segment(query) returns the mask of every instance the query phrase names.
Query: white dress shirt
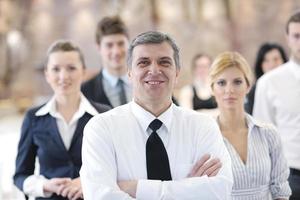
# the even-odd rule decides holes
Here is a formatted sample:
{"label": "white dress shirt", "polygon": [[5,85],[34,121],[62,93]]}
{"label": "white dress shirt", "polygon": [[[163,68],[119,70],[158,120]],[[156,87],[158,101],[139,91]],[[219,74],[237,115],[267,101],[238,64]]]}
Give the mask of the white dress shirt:
{"label": "white dress shirt", "polygon": [[[225,200],[230,198],[230,194],[233,182],[230,157],[223,142],[222,136],[215,121],[208,117],[191,110],[184,109],[172,104],[169,109],[157,118],[162,121],[163,125],[157,132],[163,141],[169,158],[172,181],[147,180],[146,159],[146,142],[151,132],[147,126],[156,118],[133,101],[130,103],[113,109],[105,113],[96,116],[91,119],[86,126],[84,132],[82,151],[82,156],[83,164],[80,173],[85,200],[126,199],[134,199],[126,193],[120,190],[117,184],[118,181],[131,180],[138,180],[136,196],[136,199],[154,200],[165,199],[203,199],[207,200],[214,199],[220,199]],[[197,161],[207,152],[216,158],[220,158],[223,166],[217,176],[211,177],[206,176],[187,178],[188,174]]]}
{"label": "white dress shirt", "polygon": [[291,194],[291,190],[288,183],[289,170],[286,159],[283,154],[281,142],[279,135],[271,125],[260,123],[249,115],[246,115],[248,130],[247,159],[245,164],[241,159],[240,156],[230,142],[225,137],[224,140],[231,157],[234,182],[232,192],[232,200],[266,200],[283,198],[288,199]]}
{"label": "white dress shirt", "polygon": [[113,107],[117,107],[117,106],[121,105],[120,99],[119,96],[121,88],[117,85],[119,77],[122,80],[124,84],[125,93],[127,102],[131,101],[132,97],[132,88],[128,78],[127,74],[124,75],[120,77],[114,76],[110,74],[109,73],[106,69],[103,69],[103,86],[105,93]]}
{"label": "white dress shirt", "polygon": [[287,158],[289,167],[300,170],[300,94],[300,65],[295,63],[294,61],[290,61],[262,76],[257,82],[253,114],[256,118],[264,121],[273,123],[277,128],[282,140],[284,152]]}
{"label": "white dress shirt", "polygon": [[[49,113],[53,117],[56,119],[58,130],[66,149],[69,149],[78,121],[86,112],[94,116],[94,115],[98,114],[97,110],[93,107],[87,99],[81,94],[80,104],[78,110],[73,116],[69,123],[67,123],[60,113],[56,110],[56,106],[55,97],[53,97],[42,107],[34,114],[37,116],[41,116],[45,115]],[[35,197],[50,197],[53,193],[44,193],[43,188],[44,183],[48,180],[42,175],[33,174],[35,175],[28,176],[25,180],[23,184],[23,189],[24,193],[30,196]]]}

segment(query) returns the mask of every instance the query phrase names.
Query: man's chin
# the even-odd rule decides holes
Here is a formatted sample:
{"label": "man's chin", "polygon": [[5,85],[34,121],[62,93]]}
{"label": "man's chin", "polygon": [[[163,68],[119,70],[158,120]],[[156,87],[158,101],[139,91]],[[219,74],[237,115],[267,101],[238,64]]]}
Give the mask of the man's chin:
{"label": "man's chin", "polygon": [[125,62],[115,62],[111,64],[111,67],[116,69],[123,68],[126,66]]}
{"label": "man's chin", "polygon": [[112,69],[116,71],[124,71],[122,70],[126,69],[126,65],[113,65],[115,66],[111,66],[111,70]]}
{"label": "man's chin", "polygon": [[151,102],[155,102],[161,104],[162,104],[169,101],[171,98],[166,98],[166,95],[159,95],[155,94],[157,95],[151,95],[151,96],[149,95],[147,99],[149,99],[147,100]]}

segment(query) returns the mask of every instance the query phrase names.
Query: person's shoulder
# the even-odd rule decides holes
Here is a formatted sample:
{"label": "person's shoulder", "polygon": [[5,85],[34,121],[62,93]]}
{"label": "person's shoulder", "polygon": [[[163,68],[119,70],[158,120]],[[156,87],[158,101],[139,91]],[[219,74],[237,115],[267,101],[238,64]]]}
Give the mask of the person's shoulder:
{"label": "person's shoulder", "polygon": [[214,123],[215,121],[215,119],[209,115],[207,114],[198,112],[194,110],[178,106],[177,105],[174,109],[175,111],[175,115],[178,117],[182,118],[182,120],[186,120],[192,122],[204,124],[205,123]]}
{"label": "person's shoulder", "polygon": [[24,120],[23,123],[27,124],[31,124],[35,123],[38,119],[42,118],[44,116],[39,116],[35,114],[42,108],[42,107],[46,105],[46,103],[43,104],[38,106],[31,107],[27,109],[24,116]]}
{"label": "person's shoulder", "polygon": [[28,116],[32,117],[35,116],[36,112],[42,108],[42,107],[46,105],[46,103],[43,103],[43,104],[36,106],[35,106],[28,108],[25,115]]}
{"label": "person's shoulder", "polygon": [[265,137],[277,137],[278,133],[277,135],[277,130],[275,126],[271,123],[265,122],[257,119],[249,115],[248,114],[248,118],[252,121],[253,124],[257,129],[259,133],[260,134]]}
{"label": "person's shoulder", "polygon": [[118,106],[108,111],[107,114],[109,114],[111,116],[116,116],[116,117],[128,114],[128,113],[130,110],[130,103],[125,104],[120,106]]}
{"label": "person's shoulder", "polygon": [[180,107],[177,107],[175,113],[174,111],[174,116],[176,120],[176,126],[181,127],[179,128],[184,128],[184,130],[189,130],[187,134],[195,136],[197,138],[203,139],[204,138],[217,138],[221,137],[219,129],[216,121],[213,117],[209,115],[204,113],[200,113],[191,109],[184,108]]}
{"label": "person's shoulder", "polygon": [[114,121],[120,119],[118,118],[123,118],[124,116],[128,116],[129,110],[129,104],[124,104],[126,105],[119,106],[102,113],[100,113],[92,118],[94,119],[92,120],[109,120]]}
{"label": "person's shoulder", "polygon": [[289,73],[289,69],[288,67],[290,64],[290,62],[287,62],[274,69],[267,73],[266,73],[258,79],[258,83],[264,83],[272,81],[272,80],[277,81],[285,77],[286,74]]}
{"label": "person's shoulder", "polygon": [[280,136],[276,128],[273,124],[269,123],[261,122],[260,126],[258,128],[260,136],[268,141],[268,144],[272,145],[272,146],[277,144],[281,141]]}
{"label": "person's shoulder", "polygon": [[270,128],[275,127],[270,123],[268,123],[259,119],[256,118],[249,114],[246,114],[246,117],[249,125],[250,123],[254,126],[257,126],[259,128]]}
{"label": "person's shoulder", "polygon": [[120,124],[127,123],[129,119],[129,107],[126,103],[125,105],[119,106],[107,111],[96,115],[90,119],[86,126],[87,129],[93,129],[98,130],[100,135],[100,132],[108,132],[106,133],[102,133],[105,134],[113,132],[115,132],[111,130],[117,127],[117,128],[122,127]]}

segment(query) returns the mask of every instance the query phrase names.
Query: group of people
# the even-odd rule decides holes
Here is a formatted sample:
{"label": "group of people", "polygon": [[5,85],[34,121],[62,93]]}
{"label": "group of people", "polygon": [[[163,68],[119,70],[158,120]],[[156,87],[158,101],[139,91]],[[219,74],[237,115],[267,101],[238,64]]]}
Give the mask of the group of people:
{"label": "group of people", "polygon": [[[202,112],[212,111],[218,107],[213,96],[212,97],[211,88],[209,82],[209,70],[211,66],[212,62],[211,57],[205,54],[196,54],[193,58],[191,67],[192,79],[192,83],[185,86],[180,90],[179,101],[180,106],[196,110]],[[255,80],[250,90],[245,99],[245,109],[247,113],[252,114],[253,110],[254,99],[256,86],[256,81],[264,74],[278,67],[287,62],[287,57],[283,47],[276,43],[263,43],[260,47],[257,53],[254,69]]]}
{"label": "group of people", "polygon": [[[213,60],[207,55],[197,55],[193,61],[193,74],[202,80],[195,79],[193,86],[185,87],[183,94],[186,108],[175,105],[173,101],[172,92],[181,71],[179,49],[175,42],[169,35],[156,31],[150,31],[139,34],[129,43],[128,31],[119,17],[106,17],[99,22],[96,34],[96,40],[103,67],[99,74],[87,82],[82,83],[85,70],[84,58],[79,48],[70,41],[60,40],[51,45],[48,51],[44,71],[46,79],[54,91],[53,97],[45,104],[31,109],[27,112],[22,126],[16,161],[14,184],[28,196],[32,196],[38,199],[85,199],[89,200],[104,199],[205,199],[268,200],[300,199],[300,145],[300,106],[297,98],[300,94],[298,87],[300,80],[300,11],[290,17],[286,27],[286,34],[291,53],[291,61],[259,78],[261,74],[267,72],[271,67],[267,63],[276,61],[277,66],[286,61],[285,55],[281,49],[271,44],[268,51],[263,49],[258,63],[256,89],[252,89],[254,79],[251,68],[242,55],[236,52],[223,52]],[[203,105],[220,110],[215,119],[191,109],[201,109]],[[253,118],[247,106],[245,111],[245,98],[247,102],[254,101]],[[279,51],[281,59],[275,58],[273,49]],[[255,90],[255,102],[249,94],[251,90]],[[37,159],[39,164],[39,172],[35,173]]]}

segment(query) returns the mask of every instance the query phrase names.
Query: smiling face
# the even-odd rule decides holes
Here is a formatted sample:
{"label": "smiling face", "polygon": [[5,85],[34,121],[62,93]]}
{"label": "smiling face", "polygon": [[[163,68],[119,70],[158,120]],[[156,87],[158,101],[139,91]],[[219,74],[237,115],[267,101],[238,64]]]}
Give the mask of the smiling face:
{"label": "smiling face", "polygon": [[243,110],[244,103],[244,99],[250,88],[243,73],[239,68],[235,67],[230,67],[225,69],[218,74],[213,82],[212,87],[213,95],[214,95],[220,110],[227,110],[236,109]]}
{"label": "smiling face", "polygon": [[114,74],[118,75],[126,73],[126,56],[128,45],[128,39],[126,35],[122,34],[110,34],[112,35],[107,35],[102,37],[99,47],[99,51],[100,53],[103,66],[104,67],[112,74]]}
{"label": "smiling face", "polygon": [[78,52],[74,51],[58,51],[50,54],[49,56],[47,65],[45,69],[45,73],[46,79],[56,95],[61,95],[65,96],[74,95],[80,93],[80,87],[83,79],[84,73],[84,69],[81,61]]}
{"label": "smiling face", "polygon": [[174,59],[173,54],[174,53],[172,47],[167,42],[163,42],[158,44],[144,44],[134,47],[132,55],[132,64],[129,68],[128,74],[132,82],[133,90],[133,96],[136,102],[142,106],[147,107],[147,105],[159,104],[169,106],[171,103],[172,91],[177,81],[179,71],[180,70],[176,68]]}

